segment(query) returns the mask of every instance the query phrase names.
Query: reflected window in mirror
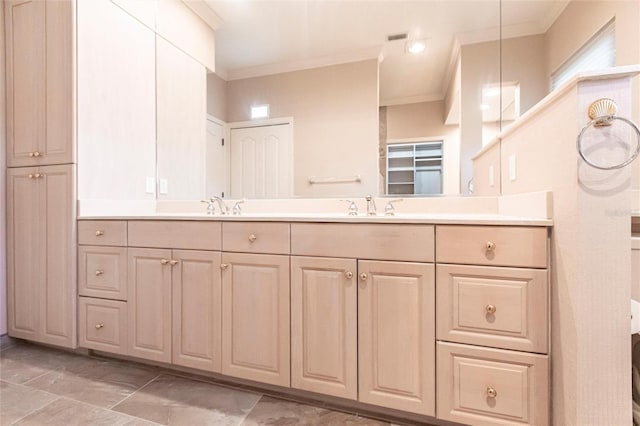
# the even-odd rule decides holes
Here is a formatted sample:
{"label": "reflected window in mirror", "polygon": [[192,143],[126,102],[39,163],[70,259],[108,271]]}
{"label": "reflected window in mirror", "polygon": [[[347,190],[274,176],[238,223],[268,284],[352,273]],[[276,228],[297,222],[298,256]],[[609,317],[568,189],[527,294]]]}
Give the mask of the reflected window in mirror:
{"label": "reflected window in mirror", "polygon": [[612,19],[592,38],[586,43],[557,70],[550,75],[551,90],[554,90],[580,72],[599,70],[615,66],[616,60],[615,19]]}

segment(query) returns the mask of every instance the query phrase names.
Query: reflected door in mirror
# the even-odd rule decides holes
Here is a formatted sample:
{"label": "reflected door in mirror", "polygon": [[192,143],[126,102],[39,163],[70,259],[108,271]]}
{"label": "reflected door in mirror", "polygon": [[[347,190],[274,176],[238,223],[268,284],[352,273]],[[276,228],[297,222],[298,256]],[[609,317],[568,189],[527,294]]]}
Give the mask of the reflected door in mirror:
{"label": "reflected door in mirror", "polygon": [[270,198],[287,197],[292,195],[292,123],[275,125],[239,128],[232,128],[230,140],[230,182],[232,198]]}

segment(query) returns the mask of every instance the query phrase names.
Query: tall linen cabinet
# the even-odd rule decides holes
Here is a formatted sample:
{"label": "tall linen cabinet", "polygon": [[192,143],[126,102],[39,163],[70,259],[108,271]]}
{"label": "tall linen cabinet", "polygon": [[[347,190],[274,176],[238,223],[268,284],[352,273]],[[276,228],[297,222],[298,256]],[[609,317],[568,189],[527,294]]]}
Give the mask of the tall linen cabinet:
{"label": "tall linen cabinet", "polygon": [[7,132],[7,227],[8,331],[10,336],[71,348],[77,347],[76,312],[76,200],[74,58],[74,1],[5,0],[5,8]]}

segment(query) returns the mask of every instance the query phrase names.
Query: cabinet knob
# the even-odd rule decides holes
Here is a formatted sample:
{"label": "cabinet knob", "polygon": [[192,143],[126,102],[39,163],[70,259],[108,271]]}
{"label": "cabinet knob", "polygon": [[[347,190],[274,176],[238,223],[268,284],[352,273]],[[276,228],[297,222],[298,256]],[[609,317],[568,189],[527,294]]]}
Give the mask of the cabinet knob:
{"label": "cabinet knob", "polygon": [[104,274],[104,270],[96,270],[95,273],[96,276],[100,276],[100,275]]}
{"label": "cabinet knob", "polygon": [[345,272],[345,277],[348,279],[352,279],[353,277],[353,272],[349,271]]}
{"label": "cabinet knob", "polygon": [[227,269],[227,268],[229,265],[230,264],[222,263],[221,262],[220,267],[223,270]]}
{"label": "cabinet knob", "polygon": [[38,173],[37,172],[34,176],[34,178],[37,178],[35,179],[43,177],[45,175]]}
{"label": "cabinet knob", "polygon": [[169,263],[169,260],[167,259],[161,259],[160,262],[162,265],[165,265]]}
{"label": "cabinet knob", "polygon": [[169,262],[171,266],[174,266],[180,261],[176,260],[172,260],[174,259],[170,260],[170,262]]}
{"label": "cabinet knob", "polygon": [[495,314],[495,313],[497,309],[495,305],[489,304],[485,307],[487,314]]}
{"label": "cabinet knob", "polygon": [[104,324],[100,323],[101,324],[96,324],[95,327],[96,329],[100,329],[104,327]]}
{"label": "cabinet knob", "polygon": [[248,239],[252,244],[255,240],[256,242],[257,237],[256,235],[252,233],[252,234],[249,235]]}
{"label": "cabinet knob", "polygon": [[40,151],[35,151],[33,154],[34,157],[39,157],[42,155],[38,152]]}
{"label": "cabinet knob", "polygon": [[487,251],[491,251],[495,250],[496,246],[494,242],[488,241],[485,246]]}
{"label": "cabinet knob", "polygon": [[104,231],[100,230],[97,230],[95,233],[96,237],[99,237],[104,235]]}
{"label": "cabinet knob", "polygon": [[35,178],[34,177],[34,175],[32,174],[28,174],[28,178],[31,179]]}
{"label": "cabinet knob", "polygon": [[362,274],[361,272],[359,276],[362,281],[366,281],[368,279],[368,275],[367,274],[363,272]]}
{"label": "cabinet knob", "polygon": [[35,153],[33,152],[29,152],[28,156],[30,157],[34,157]]}
{"label": "cabinet knob", "polygon": [[489,386],[486,390],[487,397],[492,398],[496,398],[497,396],[497,392],[494,387]]}

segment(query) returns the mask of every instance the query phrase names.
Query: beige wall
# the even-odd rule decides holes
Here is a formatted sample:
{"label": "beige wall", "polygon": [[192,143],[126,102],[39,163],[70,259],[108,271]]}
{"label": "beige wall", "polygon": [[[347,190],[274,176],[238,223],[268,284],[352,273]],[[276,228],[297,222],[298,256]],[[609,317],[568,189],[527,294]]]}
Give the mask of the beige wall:
{"label": "beige wall", "polygon": [[500,82],[500,60],[502,60],[502,82],[520,82],[520,94],[521,114],[525,112],[546,95],[548,91],[547,77],[545,73],[545,42],[543,34],[502,40],[502,55],[500,55],[500,41],[495,41],[462,46],[461,51],[461,169],[461,189],[465,193],[468,180],[472,178],[473,171],[471,158],[481,149],[483,134],[482,112],[479,107],[482,101],[482,86],[486,84],[495,84]]}
{"label": "beige wall", "polygon": [[[556,70],[608,22],[615,17],[616,44],[616,65],[628,65],[640,63],[640,1],[581,1],[573,0],[546,33],[545,48],[547,55],[547,73],[550,74]],[[640,77],[635,77],[633,88],[632,118],[636,123],[640,123]],[[640,189],[640,160],[636,160],[633,165],[632,185],[633,189]]]}
{"label": "beige wall", "polygon": [[207,73],[207,114],[211,115],[225,122],[227,121],[227,82],[214,73]]}
{"label": "beige wall", "polygon": [[4,50],[5,46],[4,37],[5,33],[4,24],[4,5],[0,5],[0,173],[0,276],[0,336],[7,333],[6,287],[6,197],[5,186],[6,166],[6,141],[5,88],[5,59]]}
{"label": "beige wall", "polygon": [[[250,106],[256,104],[270,104],[270,117],[293,117],[294,141],[294,195],[299,196],[361,196],[368,193],[376,193],[378,186],[378,67],[377,60],[364,61],[240,80],[228,81],[227,86],[227,122],[249,121]],[[325,177],[342,177],[360,175],[363,182],[356,184],[338,184],[308,185],[308,176]]]}
{"label": "beige wall", "polygon": [[387,140],[400,139],[427,138],[443,138],[444,143],[443,150],[443,193],[450,195],[459,193],[460,162],[459,157],[460,129],[458,125],[444,125],[445,101],[434,101],[390,106],[386,106],[386,124]]}

